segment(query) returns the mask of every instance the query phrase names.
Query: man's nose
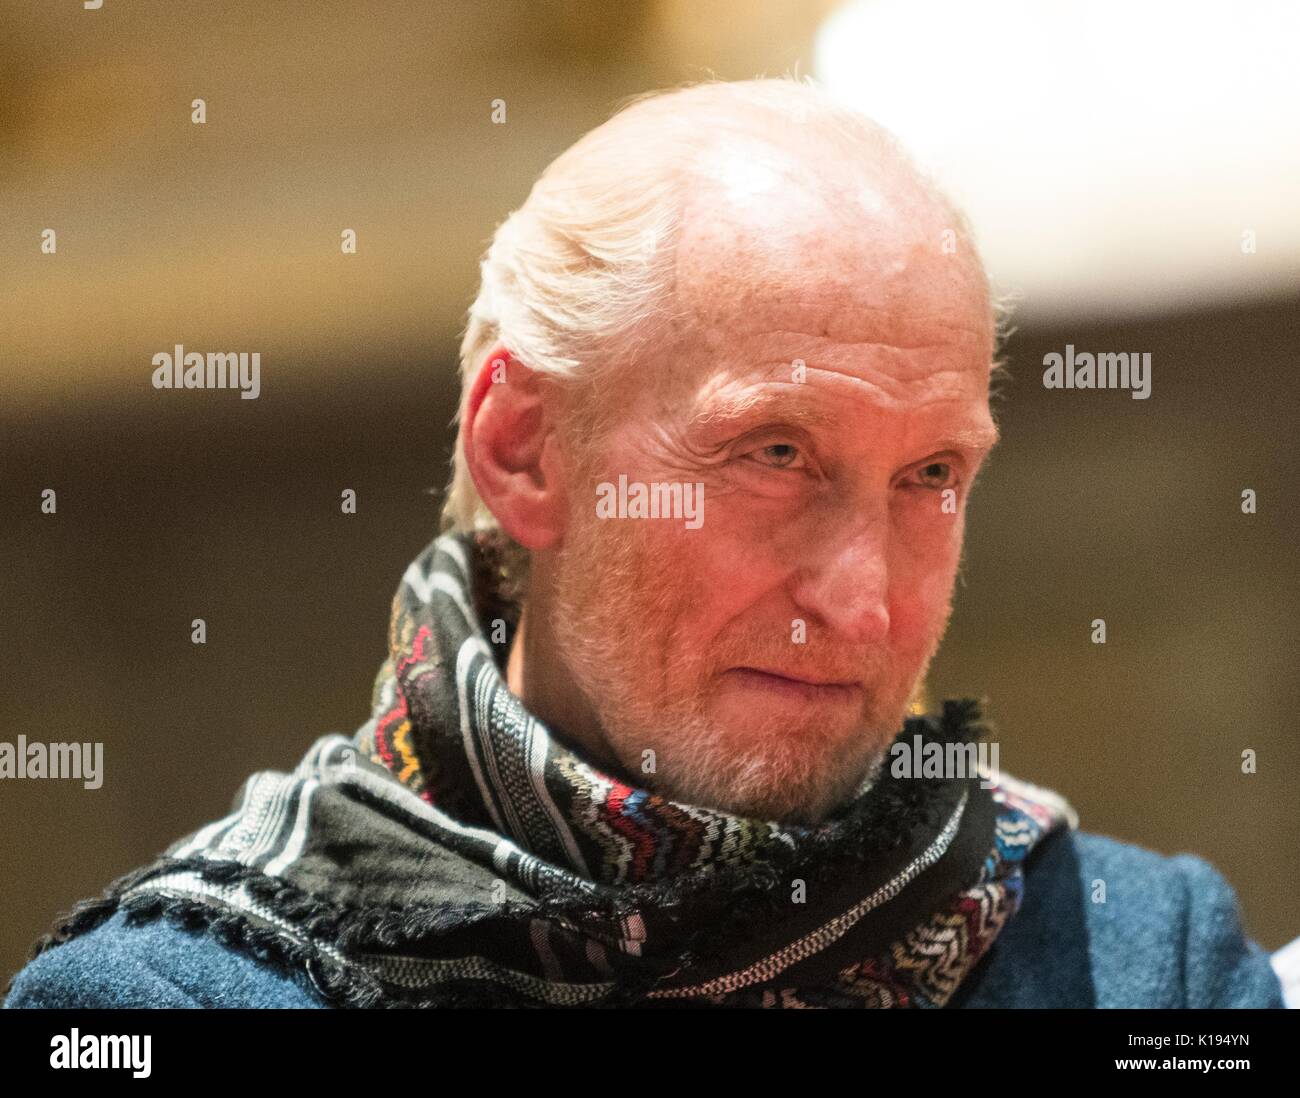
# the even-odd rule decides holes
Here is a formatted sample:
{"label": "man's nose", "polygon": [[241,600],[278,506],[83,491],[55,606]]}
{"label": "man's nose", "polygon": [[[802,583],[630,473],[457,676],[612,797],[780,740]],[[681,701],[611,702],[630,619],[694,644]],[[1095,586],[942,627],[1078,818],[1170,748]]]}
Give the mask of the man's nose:
{"label": "man's nose", "polygon": [[796,580],[793,596],[800,609],[822,623],[834,638],[860,646],[883,642],[891,627],[888,603],[888,564],[889,532],[887,519],[865,524],[818,556],[815,563],[800,573]]}

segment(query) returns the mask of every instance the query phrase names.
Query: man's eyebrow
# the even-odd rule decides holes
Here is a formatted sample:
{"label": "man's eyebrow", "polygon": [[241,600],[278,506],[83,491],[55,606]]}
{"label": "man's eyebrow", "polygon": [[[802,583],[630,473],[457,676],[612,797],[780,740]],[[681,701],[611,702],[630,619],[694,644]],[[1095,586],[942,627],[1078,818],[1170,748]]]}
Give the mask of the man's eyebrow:
{"label": "man's eyebrow", "polygon": [[[840,417],[798,398],[783,394],[739,398],[699,412],[691,418],[688,424],[689,429],[706,431],[741,430],[755,421],[787,422],[806,427],[822,427],[834,425]],[[989,451],[1001,440],[997,426],[990,424],[947,433],[931,448],[935,451],[952,450]]]}
{"label": "man's eyebrow", "polygon": [[696,430],[721,430],[729,428],[740,428],[759,419],[788,422],[803,426],[829,426],[838,421],[838,417],[798,397],[785,394],[775,394],[738,398],[697,412],[688,422],[688,428]]}
{"label": "man's eyebrow", "polygon": [[934,451],[955,450],[989,451],[1000,441],[1000,434],[997,427],[993,426],[963,430],[947,434],[933,446]]}

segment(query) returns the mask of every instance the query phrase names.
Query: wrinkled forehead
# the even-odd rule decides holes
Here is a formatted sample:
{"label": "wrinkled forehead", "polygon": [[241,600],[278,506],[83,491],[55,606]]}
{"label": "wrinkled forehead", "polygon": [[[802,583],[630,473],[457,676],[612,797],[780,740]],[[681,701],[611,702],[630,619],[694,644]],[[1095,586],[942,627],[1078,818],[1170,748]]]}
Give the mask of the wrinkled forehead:
{"label": "wrinkled forehead", "polygon": [[675,310],[680,335],[694,326],[702,338],[725,338],[781,325],[846,341],[863,340],[906,345],[944,337],[992,345],[992,320],[988,287],[979,262],[953,211],[912,181],[882,171],[817,177],[813,165],[805,176],[773,164],[733,160],[703,186],[694,189],[686,205],[676,255]]}
{"label": "wrinkled forehead", "polygon": [[671,338],[683,349],[708,353],[771,333],[806,334],[811,340],[904,347],[950,343],[973,361],[992,359],[993,325],[987,280],[954,211],[907,168],[894,162],[838,158],[832,163],[815,163],[814,154],[725,141],[699,165],[699,175],[687,194],[677,248]]}

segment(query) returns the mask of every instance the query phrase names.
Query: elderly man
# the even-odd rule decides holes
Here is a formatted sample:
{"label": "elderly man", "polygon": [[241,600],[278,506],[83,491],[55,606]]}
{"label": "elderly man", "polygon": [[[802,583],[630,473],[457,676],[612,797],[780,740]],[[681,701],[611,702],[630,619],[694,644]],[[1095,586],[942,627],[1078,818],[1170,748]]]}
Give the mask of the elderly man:
{"label": "elderly man", "polygon": [[229,816],[201,828],[60,921],[13,983],[8,1005],[1057,1006],[1281,1006],[1280,983],[1259,947],[1242,936],[1233,893],[1213,867],[1187,854],[1168,858],[1080,831],[1072,808],[1056,794],[973,766],[981,719],[973,702],[950,702],[928,717],[913,709],[949,617],[970,489],[998,434],[987,402],[998,326],[987,282],[963,220],[879,127],[796,80],[703,84],[638,99],[555,160],[492,241],[462,349],[463,391],[448,527],[407,569],[394,599],[389,656],[375,684],[372,718],[353,736],[321,737],[294,772],[253,774]]}

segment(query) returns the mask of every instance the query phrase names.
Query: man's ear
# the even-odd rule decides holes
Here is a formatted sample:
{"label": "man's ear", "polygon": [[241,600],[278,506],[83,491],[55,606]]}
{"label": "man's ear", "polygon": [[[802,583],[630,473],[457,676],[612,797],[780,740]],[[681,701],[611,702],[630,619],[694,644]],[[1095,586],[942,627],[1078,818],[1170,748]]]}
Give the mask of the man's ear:
{"label": "man's ear", "polygon": [[469,395],[461,425],[462,443],[467,466],[480,497],[508,535],[530,552],[554,547],[563,537],[567,505],[554,402],[546,399],[544,377],[515,359],[505,347],[497,346],[486,356]]}

